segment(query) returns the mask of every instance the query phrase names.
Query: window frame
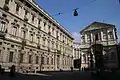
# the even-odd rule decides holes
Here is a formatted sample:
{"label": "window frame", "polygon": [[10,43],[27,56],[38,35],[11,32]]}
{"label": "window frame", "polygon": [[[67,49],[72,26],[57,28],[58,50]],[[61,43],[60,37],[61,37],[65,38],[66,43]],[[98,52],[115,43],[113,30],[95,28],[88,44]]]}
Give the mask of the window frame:
{"label": "window frame", "polygon": [[5,31],[5,23],[1,21],[0,22],[0,31],[3,32]]}
{"label": "window frame", "polygon": [[10,51],[9,56],[9,62],[13,62],[13,56],[14,52]]}

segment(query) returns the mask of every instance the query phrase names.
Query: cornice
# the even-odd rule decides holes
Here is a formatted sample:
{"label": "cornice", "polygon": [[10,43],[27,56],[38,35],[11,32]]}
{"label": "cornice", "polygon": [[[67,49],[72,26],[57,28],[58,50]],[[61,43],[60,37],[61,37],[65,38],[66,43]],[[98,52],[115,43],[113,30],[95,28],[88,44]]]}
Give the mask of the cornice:
{"label": "cornice", "polygon": [[44,10],[36,3],[31,0],[24,0],[27,1],[29,3],[41,13],[43,14],[41,15],[43,15],[48,19],[54,23],[57,27],[60,27],[58,28],[64,31],[62,32],[65,32],[71,39],[75,39],[71,36],[73,35],[69,32],[67,31],[69,30],[67,30],[62,26],[51,16]]}

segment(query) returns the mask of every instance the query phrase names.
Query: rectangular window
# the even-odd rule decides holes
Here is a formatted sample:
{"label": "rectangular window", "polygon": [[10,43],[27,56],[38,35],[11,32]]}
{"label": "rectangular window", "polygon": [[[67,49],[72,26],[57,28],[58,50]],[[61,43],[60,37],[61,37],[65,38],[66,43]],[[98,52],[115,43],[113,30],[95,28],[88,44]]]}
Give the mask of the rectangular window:
{"label": "rectangular window", "polygon": [[44,30],[46,30],[46,22],[44,22]]}
{"label": "rectangular window", "polygon": [[114,38],[113,33],[111,30],[108,34],[109,38],[109,39],[113,39]]}
{"label": "rectangular window", "polygon": [[39,62],[39,56],[36,56],[36,64],[40,63]]}
{"label": "rectangular window", "polygon": [[102,35],[103,39],[107,39],[107,33],[104,29],[103,33],[103,37]]}
{"label": "rectangular window", "polygon": [[41,23],[41,19],[39,19],[38,22],[39,26]]}
{"label": "rectangular window", "polygon": [[62,64],[64,67],[64,57],[62,60]]}
{"label": "rectangular window", "polygon": [[2,57],[1,51],[0,49],[0,62]]}
{"label": "rectangular window", "polygon": [[99,40],[98,35],[99,34],[95,34],[95,41],[98,41]]}
{"label": "rectangular window", "polygon": [[53,66],[53,58],[51,58],[51,63]]}
{"label": "rectangular window", "polygon": [[27,21],[28,21],[28,17],[27,16],[28,12],[29,11],[25,10],[24,20]]}
{"label": "rectangular window", "polygon": [[43,37],[43,44],[45,47],[45,39]]}
{"label": "rectangular window", "polygon": [[44,64],[44,57],[42,57],[41,60],[41,64]]}
{"label": "rectangular window", "polygon": [[50,41],[48,39],[48,47],[50,47]]}
{"label": "rectangular window", "polygon": [[9,62],[13,62],[13,52],[10,52],[9,57]]}
{"label": "rectangular window", "polygon": [[21,33],[21,37],[24,38],[24,32],[22,28]]}
{"label": "rectangular window", "polygon": [[2,45],[2,42],[0,42],[0,45]]}
{"label": "rectangular window", "polygon": [[30,39],[33,43],[33,34],[30,34]]}
{"label": "rectangular window", "polygon": [[32,55],[29,55],[29,63],[32,63]]}
{"label": "rectangular window", "polygon": [[41,30],[41,25],[40,27],[41,22],[41,19],[38,19],[38,29]]}
{"label": "rectangular window", "polygon": [[51,26],[49,24],[48,27],[49,32],[50,32]]}
{"label": "rectangular window", "polygon": [[53,47],[51,48],[54,48],[54,44],[53,41],[51,46]]}
{"label": "rectangular window", "polygon": [[23,63],[23,54],[20,54],[20,63]]}
{"label": "rectangular window", "polygon": [[47,63],[49,66],[49,58],[47,58]]}
{"label": "rectangular window", "polygon": [[36,16],[32,15],[32,22],[34,22],[35,17]]}
{"label": "rectangular window", "polygon": [[19,6],[20,5],[16,4],[16,13],[19,14]]}
{"label": "rectangular window", "polygon": [[40,44],[40,37],[37,37],[37,43]]}
{"label": "rectangular window", "polygon": [[91,40],[91,39],[90,35],[87,35],[87,42],[90,42]]}
{"label": "rectangular window", "polygon": [[17,32],[17,27],[13,27],[12,33],[15,37]]}
{"label": "rectangular window", "polygon": [[46,26],[46,22],[44,22],[44,26]]}
{"label": "rectangular window", "polygon": [[5,28],[5,24],[1,22],[0,23],[0,31],[2,31],[3,32]]}
{"label": "rectangular window", "polygon": [[52,32],[54,35],[54,28],[52,28]]}
{"label": "rectangular window", "polygon": [[27,16],[28,12],[29,11],[25,10],[25,16]]}

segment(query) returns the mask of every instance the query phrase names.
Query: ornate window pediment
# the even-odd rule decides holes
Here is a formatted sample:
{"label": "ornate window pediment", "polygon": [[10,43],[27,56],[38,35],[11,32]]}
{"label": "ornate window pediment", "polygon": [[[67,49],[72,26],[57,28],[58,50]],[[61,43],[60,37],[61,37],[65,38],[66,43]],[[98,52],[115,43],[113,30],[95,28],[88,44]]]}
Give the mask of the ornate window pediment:
{"label": "ornate window pediment", "polygon": [[18,4],[19,7],[22,7],[22,3],[18,0],[14,0],[16,4]]}
{"label": "ornate window pediment", "polygon": [[9,4],[9,1],[11,0],[5,0],[5,4]]}
{"label": "ornate window pediment", "polygon": [[9,19],[8,21],[7,16],[6,14],[2,14],[4,15],[0,16],[0,21],[3,23],[9,23]]}
{"label": "ornate window pediment", "polygon": [[4,4],[3,8],[5,11],[9,11],[9,9],[8,4]]}

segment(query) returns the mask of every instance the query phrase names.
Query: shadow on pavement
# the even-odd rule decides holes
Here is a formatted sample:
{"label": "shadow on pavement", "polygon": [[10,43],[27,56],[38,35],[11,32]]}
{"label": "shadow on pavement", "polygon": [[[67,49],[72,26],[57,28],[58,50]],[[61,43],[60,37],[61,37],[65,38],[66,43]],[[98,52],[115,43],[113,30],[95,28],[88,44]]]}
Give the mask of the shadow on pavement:
{"label": "shadow on pavement", "polygon": [[94,80],[120,80],[120,73],[116,72],[105,72],[102,74],[97,74],[92,72],[91,74],[91,78]]}
{"label": "shadow on pavement", "polygon": [[0,80],[42,80],[46,78],[47,78],[47,76],[39,75],[29,74],[25,74],[15,73],[15,76],[10,76],[10,74],[9,73],[5,73],[1,75],[0,76]]}

